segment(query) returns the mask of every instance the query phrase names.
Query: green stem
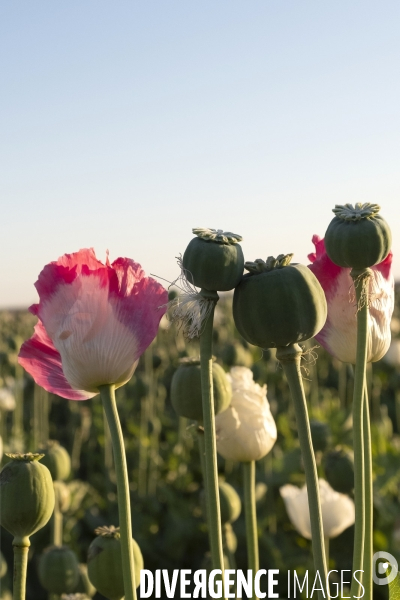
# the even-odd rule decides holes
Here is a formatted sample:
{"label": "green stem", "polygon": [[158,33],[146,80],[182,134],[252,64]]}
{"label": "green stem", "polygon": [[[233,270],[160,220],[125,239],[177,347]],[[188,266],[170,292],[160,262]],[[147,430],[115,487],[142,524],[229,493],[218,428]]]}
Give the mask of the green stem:
{"label": "green stem", "polygon": [[[255,497],[255,460],[243,463],[244,497],[244,505],[246,528],[246,535],[248,562],[248,568],[251,569],[254,577],[259,569],[259,555],[257,529],[256,502]],[[253,590],[253,600],[258,600]]]}
{"label": "green stem", "polygon": [[326,562],[328,570],[329,570],[329,539],[328,537],[324,537],[325,553]]}
{"label": "green stem", "polygon": [[13,541],[14,559],[13,591],[13,600],[25,600],[26,590],[26,581],[27,569],[28,555],[30,544],[29,537],[17,538],[15,537]]}
{"label": "green stem", "polygon": [[207,499],[204,503],[204,508],[205,512],[204,517],[207,527],[210,549],[212,544],[211,535],[211,529],[209,521],[208,513],[208,497],[206,489],[207,485],[206,474],[205,449],[205,441],[204,430],[199,427],[197,429],[197,434],[199,451],[201,468],[203,479],[203,486],[206,499]]}
{"label": "green stem", "polygon": [[60,492],[57,481],[54,482],[55,504],[54,509],[51,526],[52,526],[52,541],[54,546],[62,546],[63,530],[63,518],[62,514],[60,510]]}
{"label": "green stem", "polygon": [[[369,269],[361,272],[353,269],[351,273],[355,286],[357,305],[357,349],[354,381],[353,404],[353,436],[354,456],[355,486],[354,490],[355,498],[355,526],[353,560],[352,571],[364,570],[364,540],[370,534],[365,532],[365,482],[363,416],[364,387],[366,383],[366,367],[368,332],[368,284],[370,273]],[[360,584],[353,578],[351,588],[351,597],[360,596],[361,588]]]}
{"label": "green stem", "polygon": [[206,474],[206,485],[207,511],[210,531],[211,551],[213,569],[221,569],[223,582],[224,578],[224,566],[221,525],[217,462],[214,405],[212,370],[212,343],[213,321],[215,307],[219,295],[204,290],[204,294],[209,298],[213,294],[212,299],[214,300],[212,309],[204,325],[200,338],[200,355],[204,435]]}
{"label": "green stem", "polygon": [[132,536],[129,486],[124,442],[115,399],[115,386],[112,384],[99,387],[101,397],[104,409],[110,430],[112,442],[116,474],[117,484],[119,518],[123,576],[125,595],[125,600],[136,600],[136,591]]}
{"label": "green stem", "polygon": [[327,574],[323,531],[318,479],[317,471],[310,430],[307,407],[300,369],[302,350],[297,343],[289,346],[278,348],[276,357],[281,363],[289,384],[294,406],[300,445],[306,478],[312,538],[312,545],[315,570],[319,573],[324,591],[318,591],[319,600],[329,598],[326,588]]}
{"label": "green stem", "polygon": [[372,462],[372,457],[369,408],[367,386],[365,386],[364,391],[363,427],[365,471],[365,541],[364,564],[364,575],[363,573],[365,591],[364,600],[372,600],[373,592],[372,574],[373,564],[373,489]]}

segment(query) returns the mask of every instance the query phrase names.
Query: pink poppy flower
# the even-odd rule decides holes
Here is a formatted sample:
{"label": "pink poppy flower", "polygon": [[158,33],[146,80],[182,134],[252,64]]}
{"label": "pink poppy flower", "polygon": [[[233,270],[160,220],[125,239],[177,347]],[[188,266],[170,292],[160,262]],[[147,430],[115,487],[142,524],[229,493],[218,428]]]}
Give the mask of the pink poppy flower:
{"label": "pink poppy flower", "polygon": [[[350,275],[351,268],[343,268],[334,264],[326,254],[324,240],[315,234],[312,239],[315,246],[315,252],[307,256],[312,263],[309,267],[319,281],[324,290],[328,306],[328,315],[326,323],[322,330],[315,336],[318,342],[331,354],[343,362],[355,364],[356,355],[357,320],[353,280]],[[386,259],[381,263],[372,267],[373,275],[370,279],[370,304],[368,320],[369,324],[369,330],[367,362],[374,362],[381,359],[388,350],[391,339],[390,322],[394,307],[394,279],[391,271],[392,257],[391,251]]]}
{"label": "pink poppy flower", "polygon": [[155,337],[161,317],[165,312],[168,299],[166,290],[152,278],[146,276],[140,265],[127,258],[118,258],[111,265],[107,259],[105,265],[97,259],[93,249],[83,249],[76,253],[65,255],[44,267],[35,285],[41,302],[31,306],[29,310],[39,318],[33,336],[21,346],[18,361],[32,376],[37,383],[48,391],[72,400],[85,400],[99,393],[99,386],[103,384],[114,384],[119,387],[127,382],[132,376],[140,356]]}

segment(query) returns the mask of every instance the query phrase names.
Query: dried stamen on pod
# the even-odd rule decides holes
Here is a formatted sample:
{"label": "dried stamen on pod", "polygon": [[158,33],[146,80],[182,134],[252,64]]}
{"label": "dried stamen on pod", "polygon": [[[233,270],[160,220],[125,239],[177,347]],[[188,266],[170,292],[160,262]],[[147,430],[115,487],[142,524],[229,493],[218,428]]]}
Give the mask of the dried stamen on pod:
{"label": "dried stamen on pod", "polygon": [[[171,386],[171,401],[174,408],[178,415],[184,417],[203,423],[203,412],[202,399],[200,358],[185,358],[180,361],[180,365],[173,375]],[[223,368],[214,361],[212,367],[213,375],[214,405],[215,415],[225,410],[230,404],[232,392],[230,383]]]}
{"label": "dried stamen on pod", "polygon": [[109,538],[115,538],[119,539],[120,537],[120,528],[113,525],[109,525],[111,526],[102,526],[95,529],[95,531],[96,535]]}

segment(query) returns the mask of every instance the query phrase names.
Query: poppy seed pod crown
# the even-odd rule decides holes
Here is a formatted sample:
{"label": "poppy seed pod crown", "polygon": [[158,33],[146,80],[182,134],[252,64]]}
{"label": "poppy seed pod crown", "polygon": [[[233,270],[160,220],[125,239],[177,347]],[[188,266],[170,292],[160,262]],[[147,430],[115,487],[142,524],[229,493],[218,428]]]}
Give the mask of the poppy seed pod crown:
{"label": "poppy seed pod crown", "polygon": [[281,255],[276,258],[270,256],[265,262],[259,258],[254,262],[246,262],[245,267],[249,272],[242,279],[235,289],[233,303],[233,313],[235,324],[239,332],[249,343],[264,348],[284,347],[307,340],[315,335],[324,325],[327,315],[327,307],[324,292],[317,279],[306,266],[299,264],[290,264],[293,254]]}
{"label": "poppy seed pod crown", "polygon": [[379,213],[380,206],[376,204],[364,203],[366,204],[357,203],[354,207],[350,204],[338,205],[333,209],[335,216],[329,225],[325,235],[325,245],[328,256],[336,265],[361,270],[371,267],[383,261],[389,253],[391,246],[391,232],[388,224]]}
{"label": "poppy seed pod crown", "polygon": [[197,237],[193,238],[187,247],[183,256],[182,263],[186,276],[190,283],[205,290],[216,291],[228,291],[233,289],[240,280],[243,273],[244,261],[243,253],[239,243],[243,238],[239,235],[212,229],[194,228],[193,232]]}

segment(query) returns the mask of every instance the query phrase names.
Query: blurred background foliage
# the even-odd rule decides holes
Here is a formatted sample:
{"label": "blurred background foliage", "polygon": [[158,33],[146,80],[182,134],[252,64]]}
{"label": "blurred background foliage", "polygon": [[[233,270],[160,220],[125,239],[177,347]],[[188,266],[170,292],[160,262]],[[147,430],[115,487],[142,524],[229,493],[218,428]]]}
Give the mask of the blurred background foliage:
{"label": "blurred background foliage", "polygon": [[[182,357],[199,355],[198,342],[187,342],[164,317],[156,339],[142,357],[131,381],[117,391],[117,400],[124,432],[131,487],[133,535],[141,548],[146,569],[199,569],[204,565],[208,549],[207,532],[201,508],[202,477],[196,437],[196,423],[177,417],[170,403],[171,379]],[[5,451],[34,451],[49,439],[56,439],[69,451],[73,472],[66,483],[71,498],[64,514],[64,543],[73,549],[81,563],[85,563],[89,545],[95,536],[94,529],[102,525],[118,524],[115,478],[110,439],[99,398],[81,402],[68,401],[39,389],[16,361],[20,344],[31,335],[36,319],[26,311],[1,311],[0,316],[0,433]],[[235,364],[251,367],[256,382],[267,385],[267,394],[278,429],[278,439],[270,454],[257,463],[257,506],[261,569],[280,569],[279,590],[281,598],[288,598],[287,571],[296,569],[299,575],[312,568],[311,543],[296,532],[287,515],[278,488],[287,483],[302,485],[305,480],[297,436],[295,419],[287,384],[272,351],[264,352],[247,344],[235,330],[231,314],[231,296],[222,296],[216,311],[214,338],[214,355],[226,371]],[[400,364],[384,358],[367,369],[372,425],[374,472],[374,551],[387,550],[400,561]],[[327,454],[338,446],[352,449],[351,403],[353,380],[353,368],[336,361],[311,339],[303,363],[303,375],[313,427],[313,438],[320,475],[325,476],[324,467]],[[37,580],[38,557],[51,542],[50,524],[32,537],[28,571],[27,600],[44,600],[48,595]],[[330,542],[330,569],[351,569],[353,531],[352,527]],[[12,567],[12,537],[1,529],[1,599],[10,598]],[[218,458],[220,478],[230,483],[243,498],[241,465]],[[232,526],[238,541],[235,559],[238,568],[247,569],[244,513]],[[400,286],[396,287],[396,309],[393,318],[393,339],[400,338]],[[373,590],[376,598],[388,597],[384,585]]]}

